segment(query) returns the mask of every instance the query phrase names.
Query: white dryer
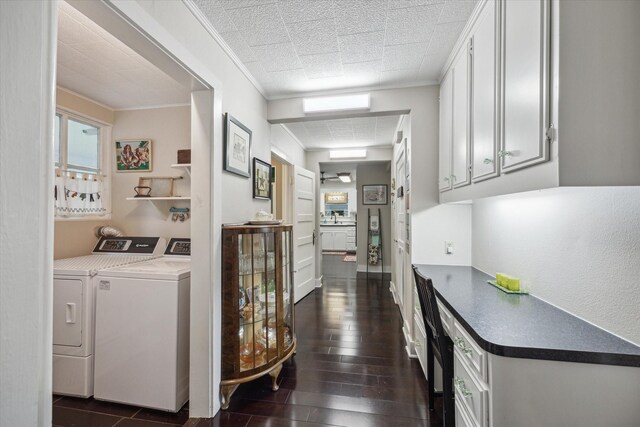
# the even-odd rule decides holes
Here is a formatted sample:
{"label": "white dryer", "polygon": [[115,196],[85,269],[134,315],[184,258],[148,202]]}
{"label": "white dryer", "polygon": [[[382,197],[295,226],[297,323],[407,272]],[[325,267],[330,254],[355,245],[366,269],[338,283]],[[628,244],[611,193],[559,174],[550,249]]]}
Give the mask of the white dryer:
{"label": "white dryer", "polygon": [[98,271],[102,269],[144,261],[161,256],[166,240],[156,237],[125,237],[109,238],[103,237],[98,242],[91,255],[64,259],[54,261],[53,306],[53,379],[52,383],[53,393],[83,397],[93,396],[94,336],[95,277]]}
{"label": "white dryer", "polygon": [[190,239],[171,239],[164,256],[150,261],[103,270],[98,273],[98,287],[96,299],[95,399],[103,400],[175,412],[179,411],[189,398],[189,331],[190,309]]}

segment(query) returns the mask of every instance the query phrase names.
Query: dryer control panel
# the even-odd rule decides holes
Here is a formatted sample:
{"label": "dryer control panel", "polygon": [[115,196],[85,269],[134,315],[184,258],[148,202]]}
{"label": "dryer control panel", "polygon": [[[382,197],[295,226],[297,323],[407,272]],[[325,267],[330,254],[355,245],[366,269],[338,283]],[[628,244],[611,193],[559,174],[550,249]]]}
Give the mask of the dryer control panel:
{"label": "dryer control panel", "polygon": [[116,253],[127,254],[150,255],[160,255],[165,243],[165,239],[157,237],[102,237],[98,242],[93,251],[94,254],[112,254]]}
{"label": "dryer control panel", "polygon": [[171,238],[168,244],[164,253],[165,256],[190,256],[191,252],[190,248],[191,243],[189,238]]}

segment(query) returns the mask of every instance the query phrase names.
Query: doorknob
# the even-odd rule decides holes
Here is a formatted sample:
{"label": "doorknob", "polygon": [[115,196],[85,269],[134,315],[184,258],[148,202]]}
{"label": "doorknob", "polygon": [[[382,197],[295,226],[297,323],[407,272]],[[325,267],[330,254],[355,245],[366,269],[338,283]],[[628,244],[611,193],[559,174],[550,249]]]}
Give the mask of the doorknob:
{"label": "doorknob", "polygon": [[313,231],[312,236],[312,243],[315,247],[316,234],[315,231]]}

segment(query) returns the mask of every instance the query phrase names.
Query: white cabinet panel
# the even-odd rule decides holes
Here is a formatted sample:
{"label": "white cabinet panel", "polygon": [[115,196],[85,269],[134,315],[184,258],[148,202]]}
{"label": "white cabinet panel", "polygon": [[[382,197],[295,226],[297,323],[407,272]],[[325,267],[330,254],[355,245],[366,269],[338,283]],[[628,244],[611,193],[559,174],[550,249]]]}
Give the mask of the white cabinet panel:
{"label": "white cabinet panel", "polygon": [[507,172],[547,161],[549,157],[549,152],[546,131],[549,125],[549,89],[548,85],[549,75],[549,30],[549,0],[522,0],[503,3],[503,113],[502,170]]}
{"label": "white cabinet panel", "polygon": [[450,71],[444,78],[440,87],[440,115],[439,156],[439,188],[441,192],[452,189],[451,176],[451,143],[452,133],[453,99],[452,73]]}
{"label": "white cabinet panel", "polygon": [[469,113],[470,99],[469,92],[470,88],[469,79],[469,53],[468,44],[465,44],[456,57],[453,64],[453,117],[452,140],[452,176],[451,178],[454,188],[470,184],[470,161],[469,163],[470,141]]}
{"label": "white cabinet panel", "polygon": [[321,246],[322,250],[333,250],[334,248],[333,236],[333,232],[324,230],[321,233]]}
{"label": "white cabinet panel", "polygon": [[83,284],[82,280],[70,279],[54,279],[53,306],[53,345],[71,346],[78,347],[82,345],[82,338]]}
{"label": "white cabinet panel", "polygon": [[498,9],[495,1],[487,1],[480,14],[472,32],[472,105],[471,109],[472,121],[472,145],[473,149],[472,180],[476,182],[493,177],[498,176],[498,168],[497,153],[498,149],[497,116],[497,105],[498,54],[496,19]]}
{"label": "white cabinet panel", "polygon": [[346,250],[347,246],[347,232],[345,231],[335,231],[334,234],[334,249],[339,250]]}

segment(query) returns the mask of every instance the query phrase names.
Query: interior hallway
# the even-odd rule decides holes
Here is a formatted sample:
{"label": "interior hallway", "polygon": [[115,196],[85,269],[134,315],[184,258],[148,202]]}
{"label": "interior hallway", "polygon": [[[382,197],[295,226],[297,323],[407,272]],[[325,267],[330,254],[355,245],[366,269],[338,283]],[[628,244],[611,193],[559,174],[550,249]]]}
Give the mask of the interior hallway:
{"label": "interior hallway", "polygon": [[[280,390],[271,392],[269,376],[241,385],[233,396],[229,410],[220,412],[213,420],[201,420],[196,426],[363,426],[442,426],[440,411],[430,414],[426,407],[426,384],[417,359],[408,359],[401,330],[402,322],[399,311],[390,294],[388,281],[382,282],[378,273],[356,280],[356,262],[343,262],[344,255],[324,255],[323,260],[324,285],[307,296],[296,305],[297,354],[285,364],[279,380]],[[154,427],[182,426],[187,420],[188,411],[186,407],[177,415],[92,400],[54,397],[53,425],[62,427],[83,426]],[[193,420],[185,425],[194,426]]]}

